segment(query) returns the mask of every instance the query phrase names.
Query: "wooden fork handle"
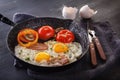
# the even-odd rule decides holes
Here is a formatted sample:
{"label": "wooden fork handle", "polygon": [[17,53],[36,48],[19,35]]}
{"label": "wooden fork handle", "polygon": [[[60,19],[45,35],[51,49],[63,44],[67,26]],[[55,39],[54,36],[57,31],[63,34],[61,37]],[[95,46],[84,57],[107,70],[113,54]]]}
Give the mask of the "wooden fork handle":
{"label": "wooden fork handle", "polygon": [[95,36],[94,41],[98,50],[99,54],[101,58],[101,59],[106,60],[106,56],[100,43],[99,39],[96,37]]}
{"label": "wooden fork handle", "polygon": [[97,61],[96,57],[95,48],[93,42],[90,42],[90,51],[91,61],[94,66],[97,65]]}

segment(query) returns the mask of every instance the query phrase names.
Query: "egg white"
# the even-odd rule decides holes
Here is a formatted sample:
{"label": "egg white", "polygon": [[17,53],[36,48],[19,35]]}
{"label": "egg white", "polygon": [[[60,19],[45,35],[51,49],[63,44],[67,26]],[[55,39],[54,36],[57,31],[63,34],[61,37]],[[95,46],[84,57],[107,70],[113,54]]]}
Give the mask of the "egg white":
{"label": "egg white", "polygon": [[[34,58],[37,53],[42,51],[43,52],[49,53],[49,55],[53,57],[50,58],[53,58],[58,57],[59,54],[63,54],[65,56],[69,59],[69,63],[71,63],[77,60],[77,59],[82,53],[82,48],[80,44],[81,43],[76,42],[66,43],[63,44],[67,45],[68,49],[68,51],[67,52],[57,53],[53,50],[53,45],[57,43],[59,43],[59,42],[52,40],[50,40],[44,43],[48,45],[48,49],[46,50],[34,50],[23,47],[19,45],[18,44],[15,48],[15,55],[19,58],[26,62],[36,65],[41,66],[53,66],[57,65],[55,64],[60,65],[57,63],[52,64],[54,63],[48,63],[45,61],[43,61],[39,62],[39,63],[34,60]],[[29,60],[25,60],[28,58],[29,58]]]}

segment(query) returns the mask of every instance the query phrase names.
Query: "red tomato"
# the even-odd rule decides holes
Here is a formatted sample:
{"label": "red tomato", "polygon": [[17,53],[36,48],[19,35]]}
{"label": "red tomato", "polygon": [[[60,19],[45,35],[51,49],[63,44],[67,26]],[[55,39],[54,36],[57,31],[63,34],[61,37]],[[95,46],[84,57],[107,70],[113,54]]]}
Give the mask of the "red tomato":
{"label": "red tomato", "polygon": [[64,29],[66,30],[61,30],[61,31],[57,33],[56,40],[60,42],[67,43],[69,43],[73,41],[74,39],[74,35],[70,30]]}
{"label": "red tomato", "polygon": [[39,39],[43,40],[47,40],[51,38],[52,37],[54,37],[55,32],[53,28],[50,26],[42,26],[42,27],[38,29]]}

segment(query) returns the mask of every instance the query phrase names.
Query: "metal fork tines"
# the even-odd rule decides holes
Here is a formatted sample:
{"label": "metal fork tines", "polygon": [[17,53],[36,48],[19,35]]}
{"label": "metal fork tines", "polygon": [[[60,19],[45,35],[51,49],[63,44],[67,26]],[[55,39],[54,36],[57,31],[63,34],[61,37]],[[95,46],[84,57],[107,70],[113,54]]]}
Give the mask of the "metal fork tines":
{"label": "metal fork tines", "polygon": [[92,40],[95,44],[98,50],[98,52],[102,60],[106,60],[106,56],[100,43],[99,39],[96,37],[95,32],[94,30],[88,30],[89,35],[92,37]]}

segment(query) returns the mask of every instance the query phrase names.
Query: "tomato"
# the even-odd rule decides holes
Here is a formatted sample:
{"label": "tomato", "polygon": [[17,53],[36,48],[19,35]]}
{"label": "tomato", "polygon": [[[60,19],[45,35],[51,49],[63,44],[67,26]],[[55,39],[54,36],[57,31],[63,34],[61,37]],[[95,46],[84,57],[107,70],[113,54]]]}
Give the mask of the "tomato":
{"label": "tomato", "polygon": [[55,32],[53,28],[50,26],[42,26],[42,27],[38,29],[39,39],[43,40],[47,40],[51,38],[52,37],[54,37]]}
{"label": "tomato", "polygon": [[66,30],[61,30],[61,31],[57,33],[56,40],[60,42],[67,43],[69,43],[73,41],[74,39],[74,35],[70,30],[64,29]]}

